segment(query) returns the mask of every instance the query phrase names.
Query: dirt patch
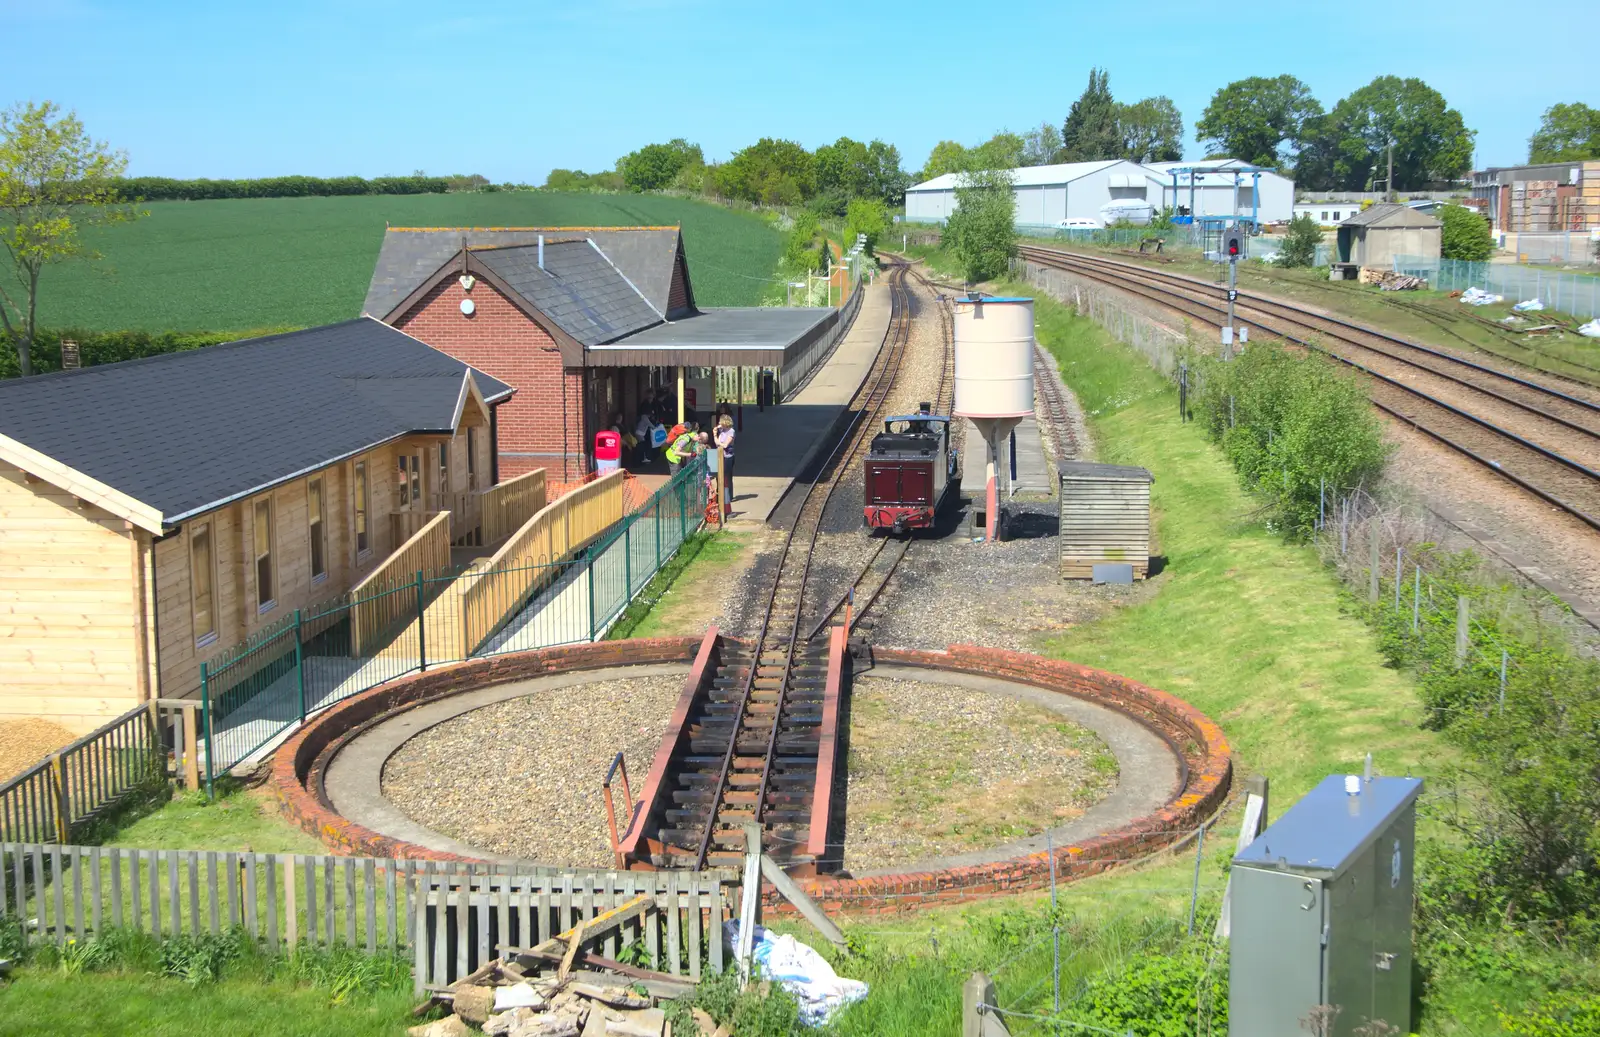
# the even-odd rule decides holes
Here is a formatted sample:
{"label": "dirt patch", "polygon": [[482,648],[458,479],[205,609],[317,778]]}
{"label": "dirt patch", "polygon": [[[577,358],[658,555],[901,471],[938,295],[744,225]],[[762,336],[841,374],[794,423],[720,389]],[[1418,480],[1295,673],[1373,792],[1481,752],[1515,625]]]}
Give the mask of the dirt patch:
{"label": "dirt patch", "polygon": [[0,780],[7,780],[34,765],[50,753],[72,742],[76,736],[66,728],[54,722],[37,718],[24,718],[0,723]]}
{"label": "dirt patch", "polygon": [[998,845],[1037,834],[1082,814],[1115,788],[1117,773],[1115,757],[1098,737],[1055,711],[1002,696],[943,684],[865,677],[857,680],[851,693],[845,867],[853,871],[891,867]]}

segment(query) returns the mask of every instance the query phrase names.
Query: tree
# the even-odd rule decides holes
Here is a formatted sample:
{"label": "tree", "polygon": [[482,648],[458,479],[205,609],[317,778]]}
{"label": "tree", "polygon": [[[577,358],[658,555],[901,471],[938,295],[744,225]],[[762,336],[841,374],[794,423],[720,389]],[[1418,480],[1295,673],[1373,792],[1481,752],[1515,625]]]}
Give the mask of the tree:
{"label": "tree", "polygon": [[955,191],[956,209],[947,222],[943,238],[970,283],[994,278],[1007,271],[1009,259],[1015,252],[1013,177],[1008,170],[991,169],[960,173]]}
{"label": "tree", "polygon": [[1374,180],[1386,177],[1388,146],[1394,142],[1394,190],[1418,189],[1428,182],[1459,179],[1471,166],[1474,132],[1466,128],[1460,112],[1448,107],[1442,95],[1419,79],[1380,76],[1339,102],[1329,115],[1305,120],[1294,177],[1301,186],[1318,190],[1369,190]]}
{"label": "tree", "polygon": [[1600,158],[1600,111],[1580,102],[1568,104],[1557,104],[1544,111],[1539,130],[1529,139],[1529,163],[1543,163],[1584,160]]}
{"label": "tree", "polygon": [[1098,68],[1091,70],[1087,87],[1079,99],[1072,104],[1062,130],[1062,161],[1071,162],[1121,158],[1124,152],[1124,144],[1119,123],[1117,106],[1109,89],[1107,71]]}
{"label": "tree", "polygon": [[858,235],[866,235],[866,250],[869,255],[874,253],[877,242],[889,225],[888,213],[882,202],[869,198],[857,198],[850,201],[847,209],[843,243],[845,247],[852,247]]}
{"label": "tree", "polygon": [[1182,158],[1183,128],[1182,116],[1171,99],[1164,96],[1143,99],[1132,105],[1117,105],[1118,123],[1123,144],[1122,156],[1134,161],[1174,161]]}
{"label": "tree", "polygon": [[93,260],[100,256],[83,242],[82,233],[87,228],[134,219],[143,214],[124,203],[114,181],[126,171],[127,155],[91,138],[73,111],[62,116],[60,106],[48,101],[41,104],[24,103],[0,113],[0,237],[16,277],[16,288],[0,282],[0,326],[15,343],[21,376],[32,374],[31,351],[35,333],[39,282],[45,267],[74,258]]}
{"label": "tree", "polygon": [[1055,164],[1061,161],[1062,141],[1060,133],[1054,124],[1047,122],[1023,135],[1024,144],[1021,164],[1025,166],[1034,166]]}
{"label": "tree", "polygon": [[715,168],[715,187],[725,196],[762,204],[796,204],[812,196],[816,190],[816,165],[813,156],[796,142],[762,137],[758,142],[737,152],[729,162]]}
{"label": "tree", "polygon": [[932,179],[946,173],[959,172],[967,168],[970,161],[967,150],[964,146],[954,140],[945,140],[937,143],[932,150],[919,176],[921,181]]}
{"label": "tree", "polygon": [[1252,77],[1231,83],[1217,91],[1196,126],[1197,135],[1207,147],[1220,154],[1252,164],[1273,167],[1286,166],[1291,162],[1286,150],[1300,140],[1305,121],[1324,115],[1323,109],[1306,84],[1289,74],[1272,78]]}
{"label": "tree", "polygon": [[906,191],[911,182],[909,175],[901,168],[901,157],[896,147],[876,139],[867,146],[867,161],[869,194],[889,206],[899,206],[903,204]]}
{"label": "tree", "polygon": [[871,183],[870,155],[866,144],[842,136],[834,144],[821,146],[815,151],[816,187],[818,194],[836,193],[846,199],[863,196],[869,192]]}
{"label": "tree", "polygon": [[1315,262],[1317,247],[1322,243],[1323,237],[1320,225],[1307,213],[1299,213],[1291,221],[1278,255],[1277,264],[1284,267],[1311,267]]}
{"label": "tree", "polygon": [[662,144],[650,144],[619,159],[617,163],[617,170],[631,190],[640,191],[659,190],[673,185],[686,170],[704,166],[703,152],[698,144],[691,144],[681,137]]}
{"label": "tree", "polygon": [[1023,137],[1007,130],[1002,130],[980,145],[968,152],[970,169],[1011,169],[1022,165],[1025,143]]}
{"label": "tree", "polygon": [[1441,237],[1441,254],[1444,258],[1476,262],[1488,261],[1494,250],[1494,238],[1487,220],[1476,212],[1462,205],[1451,204],[1441,207],[1439,215],[1442,222]]}

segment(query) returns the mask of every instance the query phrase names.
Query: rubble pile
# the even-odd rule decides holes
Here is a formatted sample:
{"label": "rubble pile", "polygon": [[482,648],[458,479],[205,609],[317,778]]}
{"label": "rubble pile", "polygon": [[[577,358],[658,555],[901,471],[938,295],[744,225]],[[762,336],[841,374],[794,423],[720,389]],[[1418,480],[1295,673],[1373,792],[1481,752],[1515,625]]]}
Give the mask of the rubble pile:
{"label": "rubble pile", "polygon": [[1399,291],[1425,289],[1428,283],[1426,279],[1392,270],[1385,270],[1369,267],[1362,267],[1357,278],[1361,284],[1376,285],[1383,291]]}

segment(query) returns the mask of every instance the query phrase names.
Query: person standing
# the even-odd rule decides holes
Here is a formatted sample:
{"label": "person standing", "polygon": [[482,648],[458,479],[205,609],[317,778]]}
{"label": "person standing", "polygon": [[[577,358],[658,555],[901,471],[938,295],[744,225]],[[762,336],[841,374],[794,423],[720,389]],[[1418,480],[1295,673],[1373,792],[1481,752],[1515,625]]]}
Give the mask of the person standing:
{"label": "person standing", "polygon": [[655,426],[649,410],[641,410],[634,431],[634,435],[636,439],[636,465],[641,466],[649,464],[652,458],[651,436]]}
{"label": "person standing", "polygon": [[733,418],[725,413],[719,420],[715,436],[717,451],[721,456],[723,475],[723,487],[725,495],[724,512],[731,517],[732,511],[731,504],[734,498],[733,488],[735,431]]}
{"label": "person standing", "polygon": [[676,438],[671,441],[665,452],[670,474],[675,476],[681,468],[683,462],[695,452],[696,444],[696,434],[690,427],[680,432]]}

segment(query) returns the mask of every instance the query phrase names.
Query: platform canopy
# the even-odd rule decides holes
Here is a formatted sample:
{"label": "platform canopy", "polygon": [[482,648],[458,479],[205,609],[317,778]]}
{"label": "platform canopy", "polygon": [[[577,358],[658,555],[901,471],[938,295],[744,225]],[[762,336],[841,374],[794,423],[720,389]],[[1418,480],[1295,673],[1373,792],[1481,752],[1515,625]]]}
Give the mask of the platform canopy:
{"label": "platform canopy", "polygon": [[585,351],[588,366],[785,367],[836,325],[839,314],[836,308],[818,307],[795,308],[747,307],[706,309],[684,318],[656,324],[613,343],[591,346]]}

